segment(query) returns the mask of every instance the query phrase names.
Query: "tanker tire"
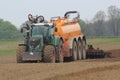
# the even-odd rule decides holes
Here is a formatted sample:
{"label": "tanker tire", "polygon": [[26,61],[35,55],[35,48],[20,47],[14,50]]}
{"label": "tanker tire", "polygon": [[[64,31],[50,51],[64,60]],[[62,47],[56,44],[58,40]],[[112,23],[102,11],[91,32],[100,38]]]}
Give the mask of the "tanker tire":
{"label": "tanker tire", "polygon": [[17,51],[16,57],[17,63],[22,63],[23,62],[22,59],[22,55],[25,51],[26,50],[26,46],[18,46]]}
{"label": "tanker tire", "polygon": [[59,45],[58,49],[59,47],[58,52],[59,50],[58,54],[59,52],[58,57],[58,62],[62,63],[64,60],[63,47],[63,42],[64,41],[60,40]]}
{"label": "tanker tire", "polygon": [[46,47],[45,45],[43,56],[43,61],[47,63],[49,62],[50,63],[55,63],[56,59],[55,52],[55,47],[52,45],[47,45]]}
{"label": "tanker tire", "polygon": [[73,41],[72,48],[72,60],[75,61],[77,60],[77,45],[76,41]]}
{"label": "tanker tire", "polygon": [[82,59],[86,59],[87,55],[86,54],[86,44],[85,40],[82,40]]}
{"label": "tanker tire", "polygon": [[82,59],[82,44],[81,40],[78,40],[77,47],[77,59],[80,60]]}

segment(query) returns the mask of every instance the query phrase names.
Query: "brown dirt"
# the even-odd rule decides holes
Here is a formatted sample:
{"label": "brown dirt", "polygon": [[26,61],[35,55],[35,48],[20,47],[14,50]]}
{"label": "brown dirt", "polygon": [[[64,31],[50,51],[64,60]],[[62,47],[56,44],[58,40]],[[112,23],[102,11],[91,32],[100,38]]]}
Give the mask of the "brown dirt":
{"label": "brown dirt", "polygon": [[114,45],[112,46],[104,47],[101,49],[105,48],[103,49],[112,53],[112,55],[111,53],[112,58],[98,59],[91,59],[79,61],[73,62],[57,63],[53,64],[49,63],[27,63],[17,64],[15,60],[16,59],[15,55],[5,56],[0,56],[0,80],[119,80],[120,78],[119,73],[120,75],[120,45]]}
{"label": "brown dirt", "polygon": [[112,58],[116,58],[120,57],[120,49],[116,49],[114,50],[110,50],[108,51],[112,53],[111,56]]}
{"label": "brown dirt", "polygon": [[0,56],[0,64],[5,64],[16,63],[16,55],[9,55],[5,56]]}
{"label": "brown dirt", "polygon": [[120,72],[119,73],[120,69],[120,64],[119,63],[116,65],[111,65],[103,66],[103,64],[101,68],[100,66],[98,67],[92,68],[81,71],[75,72],[76,73],[72,73],[65,75],[58,75],[54,77],[46,79],[47,80],[119,80],[120,78],[119,74]]}
{"label": "brown dirt", "polygon": [[120,45],[118,44],[114,45],[107,46],[109,45],[105,46],[101,46],[98,48],[105,50],[105,51],[114,50],[120,49]]}

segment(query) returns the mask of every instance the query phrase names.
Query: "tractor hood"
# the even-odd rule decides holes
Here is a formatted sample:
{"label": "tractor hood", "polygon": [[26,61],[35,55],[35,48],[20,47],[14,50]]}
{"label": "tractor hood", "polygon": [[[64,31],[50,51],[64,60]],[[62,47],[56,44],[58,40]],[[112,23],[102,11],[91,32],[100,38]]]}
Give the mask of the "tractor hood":
{"label": "tractor hood", "polygon": [[43,47],[43,43],[44,45],[43,40],[43,36],[41,35],[37,36],[35,36],[30,38],[29,43],[30,47],[30,51],[41,51]]}

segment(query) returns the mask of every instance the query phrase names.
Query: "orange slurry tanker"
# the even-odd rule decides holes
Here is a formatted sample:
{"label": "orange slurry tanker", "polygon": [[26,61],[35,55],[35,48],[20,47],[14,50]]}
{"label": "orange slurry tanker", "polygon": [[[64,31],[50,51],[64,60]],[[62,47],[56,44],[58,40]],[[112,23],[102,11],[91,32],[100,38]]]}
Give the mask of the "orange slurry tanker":
{"label": "orange slurry tanker", "polygon": [[[61,42],[60,44],[64,45],[63,46],[63,56],[66,57],[71,57],[72,59],[72,60],[76,61],[74,60],[86,59],[86,48],[85,50],[86,45],[86,41],[85,37],[82,32],[81,29],[81,27],[79,23],[80,18],[79,17],[79,13],[76,11],[70,11],[66,13],[65,12],[64,18],[56,17],[57,19],[53,19],[56,18],[54,17],[50,20],[52,21],[56,24],[55,29],[54,35],[59,36],[60,36]],[[73,16],[75,17],[72,17]]]}
{"label": "orange slurry tanker", "polygon": [[74,61],[84,59],[86,59],[86,39],[84,35],[81,30],[81,27],[79,23],[80,19],[80,16],[78,12],[76,11],[69,11],[67,12],[66,12],[63,18],[57,17],[52,17],[50,21],[51,22],[44,21],[44,17],[42,16],[32,17],[34,16],[30,15],[28,16],[29,20],[31,23],[31,25],[26,24],[26,28],[24,25],[21,29],[21,31],[23,34],[25,30],[26,31],[26,35],[24,41],[25,41],[24,44],[19,44],[17,52],[17,61],[18,63],[21,62],[28,60],[34,60],[48,62],[63,62],[65,58],[69,58],[69,59]]}

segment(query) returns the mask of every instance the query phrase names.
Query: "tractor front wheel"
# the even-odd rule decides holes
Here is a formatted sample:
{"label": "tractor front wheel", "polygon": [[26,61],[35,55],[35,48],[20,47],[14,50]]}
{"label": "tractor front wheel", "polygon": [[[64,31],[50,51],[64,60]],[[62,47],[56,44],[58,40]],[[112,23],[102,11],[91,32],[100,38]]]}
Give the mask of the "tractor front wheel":
{"label": "tractor front wheel", "polygon": [[43,60],[44,62],[48,62],[55,63],[56,59],[55,51],[55,47],[52,45],[47,45],[46,47],[45,45],[43,56]]}
{"label": "tractor front wheel", "polygon": [[25,51],[26,50],[26,46],[25,46],[21,45],[23,46],[18,46],[17,51],[16,58],[17,56],[17,63],[22,63],[23,62],[22,59],[22,55]]}

